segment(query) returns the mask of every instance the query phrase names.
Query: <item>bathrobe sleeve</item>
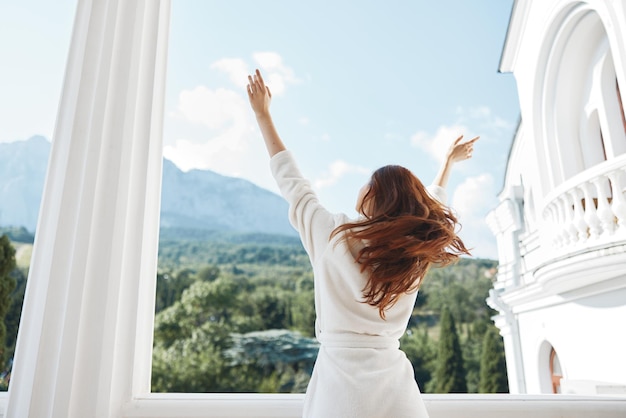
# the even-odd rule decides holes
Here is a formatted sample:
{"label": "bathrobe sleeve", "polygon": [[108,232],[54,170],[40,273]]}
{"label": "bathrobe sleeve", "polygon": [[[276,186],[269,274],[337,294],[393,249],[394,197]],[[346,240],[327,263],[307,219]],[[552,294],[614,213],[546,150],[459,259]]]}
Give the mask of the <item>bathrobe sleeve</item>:
{"label": "bathrobe sleeve", "polygon": [[[344,214],[334,214],[330,212],[321,205],[309,181],[303,177],[292,154],[288,149],[274,155],[270,160],[270,168],[282,195],[289,204],[289,220],[293,227],[298,231],[304,247],[313,263],[318,255],[322,254],[328,244],[331,232],[338,226],[349,220]],[[427,189],[430,195],[444,205],[447,197],[445,189],[436,185],[429,185]]]}
{"label": "bathrobe sleeve", "polygon": [[271,170],[282,195],[287,201],[289,205],[289,220],[293,227],[298,231],[304,247],[313,263],[317,256],[322,253],[328,244],[330,235],[340,220],[341,216],[330,213],[320,203],[309,181],[303,177],[290,151],[286,150],[274,155],[270,161]]}
{"label": "bathrobe sleeve", "polygon": [[440,186],[436,185],[431,185],[426,188],[430,195],[441,203],[445,205],[447,201],[447,194],[445,189]]}

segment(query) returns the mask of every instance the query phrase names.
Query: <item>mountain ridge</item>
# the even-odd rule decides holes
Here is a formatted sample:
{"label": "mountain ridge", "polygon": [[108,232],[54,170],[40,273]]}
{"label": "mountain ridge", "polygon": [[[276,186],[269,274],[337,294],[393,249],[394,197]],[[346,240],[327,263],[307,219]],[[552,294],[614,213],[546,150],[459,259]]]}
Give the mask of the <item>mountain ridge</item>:
{"label": "mountain ridge", "polygon": [[[161,214],[161,228],[188,230],[198,229],[203,230],[242,233],[259,233],[294,236],[296,235],[287,218],[288,205],[281,197],[244,179],[225,176],[209,170],[196,169],[184,172],[175,166],[173,162],[164,158],[163,163],[163,172]],[[26,140],[0,144],[0,226],[24,227],[31,232],[35,230],[51,145],[49,141],[41,136],[34,136]]]}

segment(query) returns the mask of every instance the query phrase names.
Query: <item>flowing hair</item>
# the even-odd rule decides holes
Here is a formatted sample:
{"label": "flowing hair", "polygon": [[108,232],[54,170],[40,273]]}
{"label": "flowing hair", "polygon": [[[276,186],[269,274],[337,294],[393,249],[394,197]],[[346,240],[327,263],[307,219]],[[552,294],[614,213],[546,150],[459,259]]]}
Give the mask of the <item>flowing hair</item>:
{"label": "flowing hair", "polygon": [[421,181],[406,168],[394,164],[377,169],[372,175],[368,190],[362,200],[359,210],[365,217],[361,220],[340,225],[331,234],[331,238],[344,231],[342,238],[349,243],[354,240],[362,242],[364,246],[358,253],[356,261],[361,264],[361,271],[369,271],[369,277],[363,292],[366,304],[378,307],[381,318],[385,319],[385,310],[393,306],[401,295],[418,289],[431,264],[443,266],[453,263],[462,254],[470,254],[456,232],[458,221],[450,209],[431,197]]}

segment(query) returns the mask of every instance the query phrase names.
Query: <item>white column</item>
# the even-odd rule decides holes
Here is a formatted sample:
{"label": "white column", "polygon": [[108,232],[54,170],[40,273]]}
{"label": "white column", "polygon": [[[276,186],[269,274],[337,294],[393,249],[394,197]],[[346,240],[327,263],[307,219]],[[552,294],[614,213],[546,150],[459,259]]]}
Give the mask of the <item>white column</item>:
{"label": "white column", "polygon": [[122,405],[138,394],[149,392],[149,382],[159,217],[162,153],[161,133],[170,0],[79,0],[40,213],[9,392],[7,414],[8,418],[45,417],[72,418],[120,416]]}
{"label": "white column", "polygon": [[522,394],[526,393],[526,380],[523,361],[523,355],[521,347],[521,338],[518,319],[511,309],[500,297],[498,293],[495,289],[491,289],[488,296],[487,302],[492,308],[498,310],[499,314],[492,317],[494,324],[500,329],[500,334],[503,338],[509,388],[509,393],[514,394]]}

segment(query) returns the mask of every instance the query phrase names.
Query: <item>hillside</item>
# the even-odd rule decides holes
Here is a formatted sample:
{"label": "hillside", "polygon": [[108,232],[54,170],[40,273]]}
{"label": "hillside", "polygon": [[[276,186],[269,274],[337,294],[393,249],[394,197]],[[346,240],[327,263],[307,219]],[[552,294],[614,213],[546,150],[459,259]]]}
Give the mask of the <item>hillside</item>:
{"label": "hillside", "polygon": [[[164,229],[160,240],[156,294],[155,341],[152,381],[153,391],[198,392],[302,392],[306,387],[318,346],[313,337],[314,311],[313,276],[308,258],[298,238],[281,235],[196,231]],[[496,330],[490,318],[494,313],[485,302],[496,265],[493,260],[463,259],[459,263],[442,269],[432,269],[424,281],[401,346],[415,367],[415,375],[423,392],[432,392],[435,382],[434,371],[436,367],[440,331],[439,320],[442,310],[447,306],[456,320],[462,345],[468,391],[475,393],[478,389],[482,341],[488,330]],[[7,340],[6,351],[10,357],[13,350],[28,268],[27,256],[32,246],[26,243],[14,243],[19,260],[18,267],[13,273],[17,283],[7,321]],[[12,234],[23,237],[23,230],[11,230]]]}
{"label": "hillside", "polygon": [[[236,391],[265,392],[302,392],[309,378],[317,347],[314,338],[314,295],[312,270],[307,256],[299,242],[286,240],[276,242],[266,236],[214,235],[210,240],[170,238],[162,241],[159,250],[159,272],[157,283],[153,391],[225,392]],[[496,266],[495,261],[464,258],[454,265],[430,271],[424,281],[401,346],[413,364],[422,391],[433,392],[436,382],[434,374],[437,363],[441,311],[447,307],[456,321],[462,346],[468,392],[478,392],[479,370],[483,339],[487,331],[496,329],[489,317],[495,313],[485,303]]]}

